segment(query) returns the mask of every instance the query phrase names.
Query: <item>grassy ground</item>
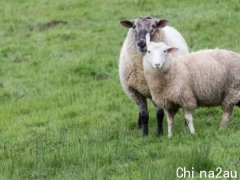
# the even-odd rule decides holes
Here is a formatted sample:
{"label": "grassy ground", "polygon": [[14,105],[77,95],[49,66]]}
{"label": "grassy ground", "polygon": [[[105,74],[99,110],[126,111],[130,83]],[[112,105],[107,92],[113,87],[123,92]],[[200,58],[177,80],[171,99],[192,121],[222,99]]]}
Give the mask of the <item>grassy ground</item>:
{"label": "grassy ground", "polygon": [[[221,110],[217,108],[197,110],[194,115],[197,135],[192,137],[184,125],[182,112],[177,114],[175,126],[175,133],[173,139],[168,139],[166,135],[166,122],[164,126],[165,135],[159,138],[155,136],[156,123],[155,116],[155,109],[150,105],[150,136],[143,139],[141,130],[136,129],[137,108],[125,95],[120,85],[118,75],[118,59],[120,48],[127,31],[119,25],[119,20],[148,15],[165,18],[183,34],[192,50],[217,47],[240,51],[239,27],[240,17],[240,0],[219,1],[221,0],[181,1],[173,0],[163,1],[125,0],[121,1],[107,0],[102,1],[72,0],[16,0],[12,1],[0,0],[0,143],[0,179],[163,179],[176,179],[176,170],[178,166],[190,169],[194,167],[196,180],[200,169],[209,171],[221,167],[225,170],[235,170],[240,176],[240,128],[239,109],[235,108],[231,123],[225,132],[218,132],[221,114]],[[53,26],[47,23],[53,20],[63,20],[69,22]]]}

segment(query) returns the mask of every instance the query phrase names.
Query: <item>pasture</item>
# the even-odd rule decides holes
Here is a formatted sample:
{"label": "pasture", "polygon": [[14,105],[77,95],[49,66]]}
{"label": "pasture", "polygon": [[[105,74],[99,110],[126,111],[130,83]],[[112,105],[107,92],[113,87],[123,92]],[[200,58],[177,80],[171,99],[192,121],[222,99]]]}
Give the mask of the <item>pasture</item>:
{"label": "pasture", "polygon": [[154,0],[150,1],[140,0],[107,0],[103,1],[93,0],[39,0],[16,0],[12,1],[0,0],[0,7],[0,143],[0,179],[159,179],[164,180],[177,179],[175,170],[179,167],[185,167],[190,170],[194,167],[195,175],[193,179],[200,179],[199,174],[200,170],[215,171],[218,166],[225,170],[238,171],[238,180],[240,176],[240,109],[236,107],[226,131],[218,131],[222,112],[220,108],[203,108],[194,112],[194,123],[197,134],[192,136],[184,124],[184,117],[181,111],[177,114],[174,126],[174,136],[168,140],[167,133],[166,118],[164,122],[164,137],[155,136],[156,126],[155,108],[149,101],[150,115],[149,137],[142,137],[142,131],[136,128],[138,110],[136,105],[130,101],[123,91],[119,81],[118,72],[118,61],[120,49],[127,32],[119,23],[120,20],[134,18],[145,15],[169,19],[170,25],[180,30],[192,51],[207,48],[225,48],[240,52],[240,0],[234,0],[223,1],[217,0],[204,0],[198,1],[180,0]]}

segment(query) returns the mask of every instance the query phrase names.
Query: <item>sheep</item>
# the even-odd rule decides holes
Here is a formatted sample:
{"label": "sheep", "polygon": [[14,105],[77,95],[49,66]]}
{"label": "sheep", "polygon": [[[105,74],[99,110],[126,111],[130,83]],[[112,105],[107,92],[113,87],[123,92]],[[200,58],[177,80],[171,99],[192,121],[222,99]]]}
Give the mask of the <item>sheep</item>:
{"label": "sheep", "polygon": [[179,50],[174,47],[170,47],[162,42],[158,43],[150,41],[150,37],[148,33],[146,36],[147,50],[143,60],[144,74],[154,102],[159,106],[163,108],[167,115],[168,129],[168,136],[171,137],[173,133],[173,124],[174,116],[180,107],[184,110],[185,118],[191,133],[194,134],[195,130],[193,122],[192,112],[198,107],[222,106],[223,112],[220,128],[221,130],[226,128],[235,105],[240,105],[239,101],[240,99],[240,54],[228,50],[218,49],[202,50],[195,52],[176,58],[173,54]]}
{"label": "sheep", "polygon": [[[123,27],[130,28],[128,32],[120,52],[119,65],[119,71],[120,81],[123,88],[127,95],[137,104],[139,108],[139,112],[138,123],[139,128],[143,128],[143,135],[148,135],[148,125],[149,115],[148,111],[147,98],[151,98],[150,92],[145,79],[143,71],[143,66],[142,64],[143,56],[146,52],[146,44],[145,35],[150,32],[151,39],[157,42],[162,41],[171,46],[176,46],[185,54],[189,53],[188,47],[184,39],[180,33],[175,29],[171,27],[167,26],[168,20],[161,20],[150,17],[141,17],[134,20],[124,20],[120,22]],[[163,110],[159,107],[157,107],[157,124],[158,122],[157,134],[160,135],[163,133],[162,127],[162,123],[164,115]]]}

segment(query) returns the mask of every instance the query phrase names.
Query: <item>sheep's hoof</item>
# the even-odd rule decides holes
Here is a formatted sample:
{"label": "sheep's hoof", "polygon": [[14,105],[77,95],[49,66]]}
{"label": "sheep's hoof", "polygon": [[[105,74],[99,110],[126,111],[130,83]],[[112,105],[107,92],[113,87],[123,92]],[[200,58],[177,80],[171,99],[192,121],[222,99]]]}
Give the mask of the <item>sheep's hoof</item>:
{"label": "sheep's hoof", "polygon": [[163,131],[161,130],[157,130],[156,135],[156,136],[160,137],[158,136],[163,136]]}
{"label": "sheep's hoof", "polygon": [[221,127],[220,126],[219,131],[226,131],[226,127]]}
{"label": "sheep's hoof", "polygon": [[139,124],[138,122],[137,127],[138,129],[142,129],[142,124]]}
{"label": "sheep's hoof", "polygon": [[144,130],[146,131],[143,131],[143,136],[146,136],[144,137],[148,136],[148,131]]}
{"label": "sheep's hoof", "polygon": [[196,134],[195,132],[193,133],[190,134],[193,136],[193,137],[197,135]]}
{"label": "sheep's hoof", "polygon": [[193,135],[197,134],[196,133],[196,132],[197,131],[193,130],[189,132]]}
{"label": "sheep's hoof", "polygon": [[156,135],[158,137],[162,137],[163,135],[163,133],[161,133],[157,132]]}
{"label": "sheep's hoof", "polygon": [[220,125],[220,130],[226,130],[227,126],[227,122],[222,121]]}

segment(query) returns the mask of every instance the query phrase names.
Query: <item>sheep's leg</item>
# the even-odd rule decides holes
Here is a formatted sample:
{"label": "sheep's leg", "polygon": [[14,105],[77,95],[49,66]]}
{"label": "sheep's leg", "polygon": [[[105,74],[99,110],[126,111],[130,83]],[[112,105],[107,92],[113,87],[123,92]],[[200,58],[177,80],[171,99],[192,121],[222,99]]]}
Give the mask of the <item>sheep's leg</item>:
{"label": "sheep's leg", "polygon": [[163,135],[163,126],[164,112],[162,108],[158,107],[157,108],[157,135]]}
{"label": "sheep's leg", "polygon": [[129,87],[128,90],[128,92],[131,97],[137,104],[139,108],[138,126],[139,128],[143,128],[143,136],[148,135],[148,127],[149,115],[147,101],[146,97],[144,96],[140,93],[134,89]]}
{"label": "sheep's leg", "polygon": [[171,111],[167,110],[166,112],[168,125],[168,136],[169,138],[172,137],[173,133],[173,124],[174,118],[176,111]]}
{"label": "sheep's leg", "polygon": [[136,101],[139,107],[139,111],[138,126],[143,128],[143,136],[148,135],[148,125],[149,117],[148,108],[146,96],[145,98],[143,95],[139,94],[136,97]]}
{"label": "sheep's leg", "polygon": [[139,129],[143,128],[142,127],[142,124],[141,111],[139,111],[138,120],[137,124]]}
{"label": "sheep's leg", "polygon": [[190,110],[184,110],[185,116],[185,120],[187,121],[185,121],[187,124],[191,133],[191,134],[195,134],[195,129],[193,124],[193,120],[192,111]]}
{"label": "sheep's leg", "polygon": [[225,129],[227,126],[231,115],[233,110],[233,106],[229,106],[231,107],[223,108],[223,112],[222,119],[220,126],[220,129]]}
{"label": "sheep's leg", "polygon": [[142,124],[143,131],[143,135],[145,136],[148,135],[148,126],[149,116],[147,102],[146,98],[144,97],[139,104],[140,112],[140,122],[137,122]]}
{"label": "sheep's leg", "polygon": [[155,107],[157,107],[156,111],[157,121],[157,132],[156,132],[158,136],[161,135],[163,135],[163,124],[164,114],[164,110],[158,106],[156,104],[152,99],[152,103],[153,103]]}
{"label": "sheep's leg", "polygon": [[137,123],[139,128],[143,128],[143,135],[148,135],[148,125],[149,115],[148,110],[147,101],[146,97],[139,93],[139,92],[132,88],[128,87],[128,92],[131,98],[135,101],[139,108],[139,112],[138,121]]}

